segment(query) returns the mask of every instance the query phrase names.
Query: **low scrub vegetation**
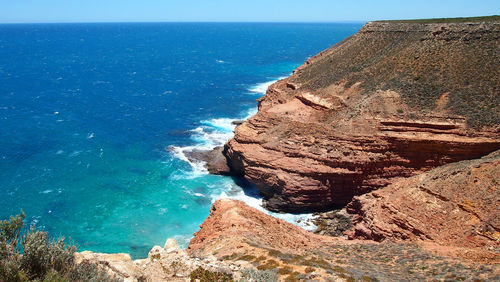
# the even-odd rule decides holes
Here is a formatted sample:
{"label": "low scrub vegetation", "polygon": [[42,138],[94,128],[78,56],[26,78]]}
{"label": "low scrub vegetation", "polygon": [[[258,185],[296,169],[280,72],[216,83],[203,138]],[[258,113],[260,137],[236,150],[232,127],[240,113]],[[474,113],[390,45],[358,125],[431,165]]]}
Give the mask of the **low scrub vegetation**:
{"label": "low scrub vegetation", "polygon": [[4,220],[0,221],[0,281],[79,281],[114,281],[104,272],[98,269],[96,265],[88,263],[75,264],[74,253],[78,250],[75,246],[66,244],[63,237],[55,241],[50,239],[48,233],[37,229],[33,225],[23,233],[22,231],[24,224],[25,214],[21,211],[20,215],[11,216],[9,220]]}
{"label": "low scrub vegetation", "polygon": [[230,282],[234,281],[232,275],[230,274],[225,273],[221,272],[215,272],[204,269],[200,267],[198,267],[198,268],[190,273],[190,280],[192,281],[207,282]]}
{"label": "low scrub vegetation", "polygon": [[251,268],[247,268],[242,271],[242,280],[239,282],[275,282],[279,280],[279,276],[276,272],[269,270],[258,270]]}
{"label": "low scrub vegetation", "polygon": [[440,18],[422,19],[400,20],[391,20],[379,21],[382,22],[394,22],[399,23],[397,22],[406,23],[455,23],[478,22],[483,22],[500,21],[500,16],[498,15],[492,15],[494,16],[472,17],[468,17],[446,18]]}

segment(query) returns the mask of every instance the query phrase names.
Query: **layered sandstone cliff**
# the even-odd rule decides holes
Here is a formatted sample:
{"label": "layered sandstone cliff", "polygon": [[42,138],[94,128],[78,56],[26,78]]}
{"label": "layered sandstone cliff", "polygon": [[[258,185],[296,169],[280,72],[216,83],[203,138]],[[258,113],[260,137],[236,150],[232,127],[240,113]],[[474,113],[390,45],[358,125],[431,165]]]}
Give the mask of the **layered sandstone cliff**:
{"label": "layered sandstone cliff", "polygon": [[[494,264],[485,264],[479,261],[472,261],[440,256],[440,249],[434,248],[431,253],[425,245],[393,243],[389,240],[379,243],[371,241],[349,240],[313,234],[282,220],[274,218],[246,205],[242,202],[231,200],[220,200],[214,203],[209,216],[191,241],[187,252],[196,257],[213,256],[226,263],[238,263],[247,262],[259,270],[268,270],[279,274],[281,281],[400,281],[443,280],[455,278],[459,280],[480,279],[491,279],[500,274],[500,268]],[[453,221],[457,229],[460,222]]]}
{"label": "layered sandstone cliff", "polygon": [[486,261],[500,263],[500,150],[480,159],[465,161],[446,165],[416,176],[398,181],[389,186],[367,194],[357,197],[348,205],[347,210],[354,215],[355,226],[349,234],[351,238],[362,238],[380,241],[384,240],[427,241],[450,247],[467,248],[459,254],[465,257],[482,258]]}
{"label": "layered sandstone cliff", "polygon": [[367,24],[356,34],[312,58],[296,70],[292,76],[271,86],[264,97],[259,100],[259,113],[236,128],[234,138],[227,143],[224,153],[233,172],[243,176],[258,187],[267,200],[267,207],[274,210],[297,212],[302,211],[327,210],[334,206],[347,204],[353,197],[388,185],[403,177],[409,177],[448,163],[481,157],[500,148],[500,26],[500,22],[438,24],[373,22]]}

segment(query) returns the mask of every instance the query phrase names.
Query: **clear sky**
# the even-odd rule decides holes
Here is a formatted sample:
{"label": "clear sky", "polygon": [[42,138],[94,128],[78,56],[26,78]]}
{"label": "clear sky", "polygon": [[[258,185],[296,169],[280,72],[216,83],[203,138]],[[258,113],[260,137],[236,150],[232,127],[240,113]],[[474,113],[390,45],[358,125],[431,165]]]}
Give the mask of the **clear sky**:
{"label": "clear sky", "polygon": [[372,0],[259,0],[112,0],[0,0],[0,22],[122,22],[151,21],[213,21],[302,22],[371,21],[369,20],[449,17],[478,16],[500,14],[500,0]]}

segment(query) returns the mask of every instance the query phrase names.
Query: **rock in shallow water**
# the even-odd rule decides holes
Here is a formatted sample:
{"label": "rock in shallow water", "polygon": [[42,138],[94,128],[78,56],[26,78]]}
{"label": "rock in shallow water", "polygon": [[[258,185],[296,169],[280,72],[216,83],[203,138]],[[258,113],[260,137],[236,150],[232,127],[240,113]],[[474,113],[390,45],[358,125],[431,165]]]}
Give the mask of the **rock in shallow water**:
{"label": "rock in shallow water", "polygon": [[219,146],[210,151],[196,150],[186,152],[186,156],[192,161],[202,161],[206,163],[206,167],[211,174],[222,175],[231,175],[232,173],[227,163],[226,158],[223,153],[223,147]]}

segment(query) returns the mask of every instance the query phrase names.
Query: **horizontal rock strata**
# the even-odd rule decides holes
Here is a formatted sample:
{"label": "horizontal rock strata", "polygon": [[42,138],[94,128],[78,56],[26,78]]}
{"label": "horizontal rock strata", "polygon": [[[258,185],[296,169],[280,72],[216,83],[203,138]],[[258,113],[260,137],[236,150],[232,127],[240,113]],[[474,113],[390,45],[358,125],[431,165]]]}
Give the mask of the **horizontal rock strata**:
{"label": "horizontal rock strata", "polygon": [[500,274],[500,268],[494,265],[490,265],[475,261],[473,262],[444,257],[431,253],[415,244],[402,244],[386,241],[381,243],[365,240],[349,240],[338,237],[323,236],[311,233],[279,219],[274,218],[246,205],[242,202],[227,199],[215,202],[209,216],[191,241],[187,250],[190,255],[196,257],[215,256],[223,262],[232,263],[245,261],[250,263],[259,270],[270,270],[280,275],[280,281],[300,280],[327,281],[360,281],[364,280],[387,281],[414,281],[425,280],[431,277],[437,280],[445,280],[447,275],[466,280],[479,278],[488,279]]}
{"label": "horizontal rock strata", "polygon": [[464,161],[446,165],[407,179],[403,179],[381,189],[355,198],[347,207],[348,212],[355,215],[355,226],[349,234],[351,238],[362,238],[379,241],[386,240],[432,241],[441,245],[470,248],[474,248],[490,261],[500,263],[500,150],[478,160]]}
{"label": "horizontal rock strata", "polygon": [[379,23],[366,24],[358,33],[314,57],[297,69],[291,77],[273,84],[259,101],[259,113],[236,128],[234,138],[227,143],[224,152],[234,173],[242,175],[257,186],[267,200],[267,207],[273,210],[296,212],[328,210],[335,206],[347,204],[353,197],[388,185],[402,177],[409,177],[448,163],[481,157],[500,148],[500,50],[499,45],[500,23],[441,24]]}

